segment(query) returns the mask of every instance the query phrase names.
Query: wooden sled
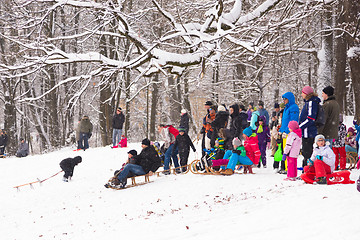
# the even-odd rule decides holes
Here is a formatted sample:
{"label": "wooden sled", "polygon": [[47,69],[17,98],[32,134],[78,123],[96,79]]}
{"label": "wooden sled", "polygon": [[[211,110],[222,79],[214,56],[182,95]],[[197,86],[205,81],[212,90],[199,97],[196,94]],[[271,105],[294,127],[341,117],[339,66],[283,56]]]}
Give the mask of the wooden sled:
{"label": "wooden sled", "polygon": [[358,161],[358,156],[356,152],[347,152],[346,155],[347,160],[349,161],[350,165],[347,169],[350,170],[354,169],[356,167],[357,159]]}
{"label": "wooden sled", "polygon": [[6,155],[0,155],[0,158],[6,158]]}

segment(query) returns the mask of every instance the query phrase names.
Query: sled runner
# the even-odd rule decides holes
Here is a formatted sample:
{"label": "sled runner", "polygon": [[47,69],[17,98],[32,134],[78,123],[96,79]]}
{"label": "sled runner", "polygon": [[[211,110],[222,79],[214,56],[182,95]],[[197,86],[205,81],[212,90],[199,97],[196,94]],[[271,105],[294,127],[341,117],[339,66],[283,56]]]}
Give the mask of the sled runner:
{"label": "sled runner", "polygon": [[53,177],[54,177],[64,171],[59,171],[59,172],[49,177],[42,180],[41,181],[38,177],[37,180],[37,181],[32,182],[23,184],[21,185],[16,186],[12,187],[15,188],[19,191],[20,189],[18,188],[29,185],[32,189],[33,188],[33,184],[38,183],[41,185],[41,183],[42,183],[47,180]]}
{"label": "sled runner", "polygon": [[358,156],[356,152],[347,152],[346,155],[347,160],[349,161],[350,165],[347,169],[350,170],[355,168],[356,167],[357,159],[358,161]]}

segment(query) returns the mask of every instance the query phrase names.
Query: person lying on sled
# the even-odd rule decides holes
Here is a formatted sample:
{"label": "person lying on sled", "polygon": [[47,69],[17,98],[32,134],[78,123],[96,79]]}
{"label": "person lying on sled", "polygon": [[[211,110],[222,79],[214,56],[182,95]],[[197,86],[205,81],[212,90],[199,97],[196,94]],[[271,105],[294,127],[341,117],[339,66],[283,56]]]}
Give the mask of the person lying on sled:
{"label": "person lying on sled", "polygon": [[142,150],[139,155],[134,156],[135,164],[130,163],[126,165],[122,171],[118,175],[114,182],[115,185],[120,185],[120,188],[125,188],[127,183],[127,178],[129,174],[133,174],[136,176],[148,174],[152,175],[161,165],[161,161],[154,147],[150,143],[150,139],[143,139],[142,142]]}

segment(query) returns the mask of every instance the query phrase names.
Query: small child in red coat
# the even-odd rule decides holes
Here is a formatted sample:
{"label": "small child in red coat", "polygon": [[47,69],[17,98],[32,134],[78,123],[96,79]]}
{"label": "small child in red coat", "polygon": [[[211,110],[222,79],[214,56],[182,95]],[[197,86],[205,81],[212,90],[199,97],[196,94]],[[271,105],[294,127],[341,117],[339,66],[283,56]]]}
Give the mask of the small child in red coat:
{"label": "small child in red coat", "polygon": [[122,148],[127,147],[127,139],[124,134],[123,136],[122,134],[121,139],[119,143],[119,146]]}

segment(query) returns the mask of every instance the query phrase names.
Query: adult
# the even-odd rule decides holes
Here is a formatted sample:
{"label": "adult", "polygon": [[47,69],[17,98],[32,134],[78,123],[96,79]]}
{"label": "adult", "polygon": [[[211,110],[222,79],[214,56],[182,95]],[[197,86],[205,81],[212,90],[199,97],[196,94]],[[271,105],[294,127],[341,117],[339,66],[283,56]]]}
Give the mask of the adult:
{"label": "adult", "polygon": [[202,134],[202,156],[205,156],[206,154],[203,150],[204,149],[206,148],[205,142],[206,134],[206,129],[205,127],[206,119],[210,112],[209,110],[213,104],[211,101],[207,101],[204,105],[204,107],[206,110],[206,114],[204,118],[203,119],[203,126],[200,132],[200,134]]}
{"label": "adult", "polygon": [[300,115],[299,124],[300,129],[301,127],[302,133],[302,154],[304,158],[302,165],[304,168],[307,164],[307,160],[312,156],[314,140],[318,133],[317,128],[315,122],[319,108],[320,100],[317,95],[314,91],[312,87],[306,85],[302,90],[301,96],[304,100],[304,105]]}
{"label": "adult", "polygon": [[[279,134],[281,135],[283,139],[282,144],[282,148],[283,150],[286,143],[287,134],[288,135],[290,131],[289,130],[288,125],[290,121],[294,121],[298,122],[299,118],[299,108],[297,104],[295,102],[295,97],[293,93],[292,92],[288,92],[282,95],[282,96],[285,106],[284,110],[282,114],[281,127],[279,130]],[[285,169],[285,165],[284,161],[281,161],[281,169],[278,173],[284,174],[286,173]],[[279,162],[275,162],[274,165],[274,169],[278,169]]]}
{"label": "adult", "polygon": [[209,114],[205,117],[204,122],[205,136],[204,148],[208,149],[208,150],[212,148],[215,145],[211,145],[211,141],[213,134],[214,130],[211,125],[211,124],[215,119],[217,110],[217,106],[212,106],[207,110],[209,110]]}
{"label": "adult", "polygon": [[[244,129],[248,127],[249,125],[248,120],[247,122],[248,117],[245,106],[241,104],[239,106],[239,115],[241,123],[242,130],[243,129]],[[242,134],[240,137],[242,138]]]}
{"label": "adult", "polygon": [[27,142],[22,138],[21,137],[20,142],[16,155],[18,157],[26,157],[29,153],[29,146]]}
{"label": "adult", "polygon": [[81,120],[80,122],[79,131],[79,149],[83,149],[84,151],[89,148],[89,146],[88,139],[91,137],[92,133],[93,126],[89,119],[89,117],[85,115]]}
{"label": "adult", "polygon": [[122,108],[120,107],[118,107],[114,116],[113,115],[112,124],[113,132],[112,137],[113,143],[113,147],[118,146],[118,145],[121,140],[123,125],[125,121],[125,117],[123,113],[122,112]]}
{"label": "adult", "polygon": [[125,188],[127,181],[127,176],[130,174],[135,175],[135,176],[148,174],[152,175],[160,167],[161,163],[159,156],[154,147],[150,144],[150,140],[144,139],[142,142],[142,150],[139,155],[133,156],[136,162],[135,164],[130,164],[132,163],[127,164],[121,172],[117,176],[114,183],[116,185],[120,185],[120,188]]}
{"label": "adult", "polygon": [[340,107],[336,100],[335,99],[334,92],[334,88],[330,86],[328,86],[323,89],[322,94],[323,102],[323,106],[325,117],[325,122],[324,126],[320,129],[320,133],[324,135],[326,140],[326,141],[330,143],[330,147],[332,147],[333,140],[338,138],[339,114],[340,116]]}
{"label": "adult", "polygon": [[189,116],[187,112],[187,110],[183,109],[181,111],[181,116],[180,121],[179,128],[183,128],[184,129],[186,134],[188,134],[189,130]]}
{"label": "adult", "polygon": [[242,130],[243,130],[241,121],[239,107],[237,104],[234,104],[229,107],[230,119],[231,119],[229,128],[231,135],[231,139],[236,138],[236,137],[240,139],[242,135]]}
{"label": "adult", "polygon": [[250,122],[250,126],[253,132],[256,130],[259,116],[260,116],[260,114],[256,107],[253,110],[252,108],[252,113]]}
{"label": "adult", "polygon": [[170,125],[165,126],[167,125],[160,124],[158,127],[158,132],[159,130],[160,137],[164,142],[165,155],[164,164],[164,172],[162,172],[166,175],[170,174],[169,167],[170,169],[170,161],[172,158],[174,166],[177,170],[178,173],[180,173],[178,157],[177,158],[178,150],[176,147],[174,150],[174,145],[176,138],[179,133],[177,129]]}
{"label": "adult", "polygon": [[214,147],[216,138],[218,138],[218,134],[220,129],[222,128],[226,128],[228,123],[229,115],[229,113],[223,105],[220,105],[218,108],[218,112],[216,113],[215,118],[210,124],[213,130],[212,136],[211,137],[211,141],[210,143],[211,147]]}
{"label": "adult", "polygon": [[277,144],[276,142],[278,133],[277,128],[279,124],[280,114],[280,107],[278,103],[275,103],[274,106],[274,111],[272,112],[272,116],[270,126],[269,126],[271,133],[271,139],[270,143],[271,149],[271,158],[272,156],[273,158],[277,148]]}
{"label": "adult", "polygon": [[258,108],[259,116],[265,116],[266,124],[268,127],[269,125],[269,115],[268,111],[264,108],[264,102],[260,100],[258,104]]}
{"label": "adult", "polygon": [[5,147],[7,146],[8,138],[8,137],[4,129],[3,128],[0,132],[0,158],[3,158],[4,157]]}

